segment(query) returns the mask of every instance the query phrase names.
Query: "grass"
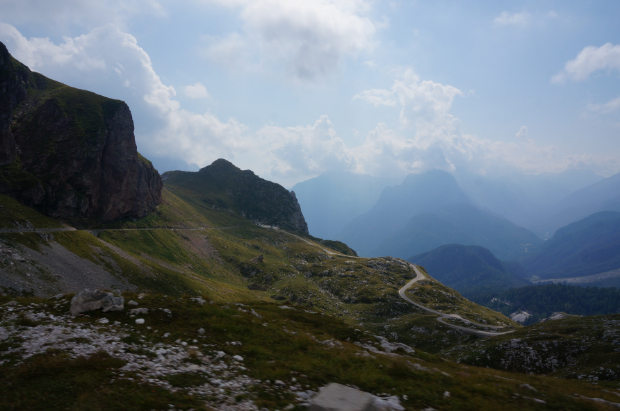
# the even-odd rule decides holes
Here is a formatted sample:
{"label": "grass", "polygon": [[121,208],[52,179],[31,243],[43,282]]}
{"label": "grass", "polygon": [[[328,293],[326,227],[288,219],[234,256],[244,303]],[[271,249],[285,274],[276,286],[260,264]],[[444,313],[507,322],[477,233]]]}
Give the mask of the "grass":
{"label": "grass", "polygon": [[[353,342],[377,343],[374,337],[334,317],[308,312],[302,306],[286,310],[273,303],[245,302],[243,306],[231,304],[207,304],[200,306],[186,297],[178,298],[150,295],[138,300],[136,294],[126,293],[125,298],[141,301],[139,306],[152,309],[146,317],[150,330],[129,327],[134,321],[122,312],[107,313],[93,312],[73,323],[88,327],[102,317],[119,323],[137,349],[161,342],[171,343],[177,340],[206,342],[205,353],[221,350],[229,356],[239,355],[244,358],[245,374],[262,382],[253,387],[250,396],[259,408],[281,409],[294,402],[293,395],[274,386],[273,381],[280,380],[291,386],[295,380],[302,386],[315,391],[331,381],[355,386],[375,394],[398,395],[406,409],[420,409],[431,407],[440,410],[497,410],[545,409],[554,410],[604,410],[606,406],[574,397],[575,393],[592,398],[603,398],[615,402],[616,396],[603,390],[618,390],[618,384],[599,386],[587,382],[505,372],[452,363],[418,351],[414,354],[396,357],[373,353],[374,358],[357,355],[363,351]],[[192,398],[182,389],[174,393],[149,384],[140,384],[136,381],[111,382],[124,362],[101,353],[88,358],[70,359],[67,355],[52,349],[48,354],[36,356],[17,366],[0,365],[0,409],[75,409],[85,406],[89,409],[120,409],[135,410],[162,409],[173,403],[176,409],[205,409],[199,398]],[[193,387],[207,382],[207,376],[199,373],[182,373],[164,378],[175,387]],[[50,300],[19,298],[21,304],[38,303],[56,304]],[[326,340],[338,341],[338,346],[330,348],[322,343]],[[156,308],[164,307],[172,311],[172,318]],[[420,364],[426,371],[413,368],[414,363]],[[543,400],[545,404],[537,403],[527,397]],[[522,387],[527,383],[538,391]],[[58,315],[65,309],[63,305],[58,308]],[[199,328],[204,328],[204,334],[197,333]],[[263,318],[257,318],[251,309]],[[242,344],[229,345],[234,341]]]}
{"label": "grass", "polygon": [[464,363],[521,372],[543,373],[563,378],[586,379],[593,381],[616,380],[620,377],[620,353],[617,348],[620,343],[620,315],[607,315],[609,316],[571,317],[561,320],[552,320],[522,328],[509,335],[480,340],[470,346],[453,347],[444,351],[443,355],[450,359]]}
{"label": "grass", "polygon": [[5,195],[0,194],[0,228],[54,228],[61,227],[64,225],[56,220],[48,217],[28,207],[24,206],[16,200]]}
{"label": "grass", "polygon": [[176,394],[155,386],[147,386],[126,380],[110,383],[115,374],[111,372],[125,365],[122,361],[111,357],[105,353],[100,353],[87,358],[70,359],[63,353],[52,352],[46,355],[37,356],[18,367],[4,367],[0,379],[0,408],[4,410],[76,410],[80,409],[97,410],[134,410],[167,409],[169,403],[174,403],[178,408],[185,409],[207,410],[201,402],[186,395]]}

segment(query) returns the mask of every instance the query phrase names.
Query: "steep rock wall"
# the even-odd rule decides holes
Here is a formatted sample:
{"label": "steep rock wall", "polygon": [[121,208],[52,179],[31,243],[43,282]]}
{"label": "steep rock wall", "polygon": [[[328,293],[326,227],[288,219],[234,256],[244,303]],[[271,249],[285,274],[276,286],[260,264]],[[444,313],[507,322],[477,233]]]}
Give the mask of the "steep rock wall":
{"label": "steep rock wall", "polygon": [[122,101],[109,99],[87,91],[75,89],[33,72],[10,56],[5,46],[0,42],[0,134],[2,138],[0,145],[0,191],[42,211],[46,214],[60,219],[109,222],[124,217],[140,218],[152,212],[161,201],[162,179],[150,163],[138,153],[135,141],[133,120],[128,106]]}

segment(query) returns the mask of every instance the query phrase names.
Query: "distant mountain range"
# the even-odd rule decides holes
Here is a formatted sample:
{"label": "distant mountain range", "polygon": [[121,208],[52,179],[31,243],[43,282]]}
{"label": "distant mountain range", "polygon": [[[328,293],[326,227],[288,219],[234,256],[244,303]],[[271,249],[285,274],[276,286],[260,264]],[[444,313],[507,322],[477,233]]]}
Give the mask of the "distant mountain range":
{"label": "distant mountain range", "polygon": [[414,256],[407,259],[412,263],[423,266],[433,277],[442,283],[458,291],[467,298],[473,299],[478,295],[506,290],[510,288],[521,287],[533,284],[524,277],[525,273],[519,263],[504,262],[497,259],[492,252],[483,247],[477,246],[454,244],[449,244],[437,248],[431,251]]}
{"label": "distant mountain range", "polygon": [[414,255],[431,250],[441,245],[448,244],[479,245],[488,248],[499,258],[506,260],[514,260],[522,258],[527,255],[530,249],[541,243],[540,239],[527,229],[517,226],[504,218],[479,209],[469,204],[449,204],[431,213],[419,214],[413,217],[405,224],[403,228],[392,234],[372,251],[370,255],[390,255],[401,258],[407,258]]}
{"label": "distant mountain range", "polygon": [[620,268],[620,212],[606,211],[597,213],[557,230],[553,237],[542,244],[539,249],[522,261],[529,275],[547,279],[575,277],[593,275]]}
{"label": "distant mountain range", "polygon": [[601,211],[620,211],[620,173],[619,173],[574,192],[555,204],[551,208],[548,213],[542,215],[538,224],[549,232],[553,232],[557,229]]}
{"label": "distant mountain range", "polygon": [[413,174],[407,177],[401,185],[386,188],[373,208],[350,222],[336,238],[348,244],[359,253],[366,256],[389,255],[404,258],[430,250],[441,245],[457,243],[484,246],[489,248],[502,259],[515,259],[524,255],[531,246],[540,243],[540,239],[526,229],[517,226],[500,216],[475,207],[467,196],[460,188],[452,175],[441,170],[432,170],[422,174]]}
{"label": "distant mountain range", "polygon": [[560,173],[520,174],[496,177],[486,176],[463,172],[455,172],[455,177],[459,185],[477,206],[501,215],[518,225],[529,229],[542,238],[550,237],[559,226],[553,227],[549,225],[547,216],[553,214],[554,206],[572,193],[600,181],[603,177],[594,173],[590,170],[568,170]]}
{"label": "distant mountain range", "polygon": [[361,214],[370,210],[379,198],[384,188],[397,184],[396,180],[346,172],[333,172],[296,184],[292,189],[300,203],[305,218],[311,235],[323,238],[335,238],[345,225]]}

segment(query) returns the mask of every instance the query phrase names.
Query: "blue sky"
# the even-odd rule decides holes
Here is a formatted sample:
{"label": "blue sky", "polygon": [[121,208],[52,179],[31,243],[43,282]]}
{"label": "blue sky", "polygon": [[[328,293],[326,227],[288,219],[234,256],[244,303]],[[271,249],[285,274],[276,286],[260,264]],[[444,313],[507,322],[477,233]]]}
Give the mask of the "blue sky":
{"label": "blue sky", "polygon": [[176,167],[189,167],[182,162],[202,167],[221,157],[287,187],[327,171],[346,170],[381,176],[398,177],[432,168],[495,175],[517,172],[534,173],[584,167],[606,176],[620,172],[620,28],[617,23],[620,7],[617,1],[584,2],[558,1],[505,2],[321,0],[190,0],[183,2],[160,0],[39,1],[23,0],[0,0],[0,39],[15,57],[35,70],[67,84],[128,102],[133,113],[139,150],[149,158],[176,160]]}

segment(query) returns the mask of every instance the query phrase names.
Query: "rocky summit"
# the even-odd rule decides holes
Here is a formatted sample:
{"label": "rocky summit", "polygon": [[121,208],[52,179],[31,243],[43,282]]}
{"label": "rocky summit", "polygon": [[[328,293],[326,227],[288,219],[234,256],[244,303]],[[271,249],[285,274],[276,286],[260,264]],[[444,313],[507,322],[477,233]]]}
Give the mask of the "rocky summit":
{"label": "rocky summit", "polygon": [[186,172],[178,171],[166,172],[163,177],[166,187],[182,198],[205,205],[212,209],[237,213],[257,224],[275,226],[288,230],[308,234],[308,227],[294,192],[290,192],[280,185],[260,178],[250,170],[241,170],[225,159],[219,159],[197,172]]}
{"label": "rocky summit", "polygon": [[143,217],[154,210],[161,201],[162,179],[150,162],[137,153],[132,116],[128,107],[124,102],[107,98],[90,92],[73,88],[34,72],[13,58],[4,45],[0,44],[0,193],[7,194],[53,217],[70,220],[99,220],[105,222],[125,217]]}

